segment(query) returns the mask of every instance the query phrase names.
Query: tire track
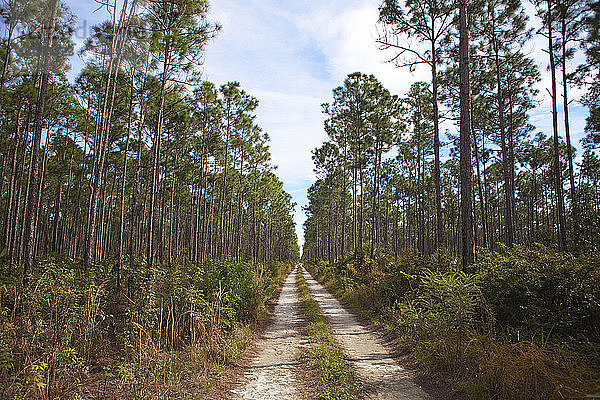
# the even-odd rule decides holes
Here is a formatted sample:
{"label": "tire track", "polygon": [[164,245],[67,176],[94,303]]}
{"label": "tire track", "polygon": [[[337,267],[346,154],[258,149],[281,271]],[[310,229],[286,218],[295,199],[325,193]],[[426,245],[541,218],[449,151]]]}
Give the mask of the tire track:
{"label": "tire track", "polygon": [[430,396],[413,381],[411,373],[399,365],[390,352],[381,342],[377,335],[369,331],[361,325],[356,317],[344,309],[340,302],[336,299],[304,269],[300,267],[314,298],[320,306],[322,312],[328,319],[333,329],[335,339],[356,368],[360,380],[364,387],[365,398],[375,400],[429,400]]}
{"label": "tire track", "polygon": [[273,320],[264,335],[257,344],[258,354],[254,359],[242,379],[244,383],[241,387],[231,390],[231,398],[249,400],[298,400],[302,399],[299,389],[300,382],[296,375],[298,349],[301,343],[301,334],[298,329],[300,320],[299,307],[299,300],[295,282],[296,268],[289,275],[284,283],[278,302],[275,306]]}

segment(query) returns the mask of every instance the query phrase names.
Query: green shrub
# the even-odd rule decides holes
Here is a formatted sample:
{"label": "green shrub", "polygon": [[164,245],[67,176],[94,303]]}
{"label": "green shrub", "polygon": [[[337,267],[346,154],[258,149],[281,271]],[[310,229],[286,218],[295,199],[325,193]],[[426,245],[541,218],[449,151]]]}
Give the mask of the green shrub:
{"label": "green shrub", "polygon": [[[376,322],[396,331],[401,335],[401,342],[411,350],[426,369],[434,372],[472,399],[543,399],[582,398],[600,388],[600,258],[595,255],[574,256],[537,245],[530,248],[517,246],[496,252],[480,249],[472,274],[460,272],[460,260],[446,248],[426,257],[408,249],[393,261],[377,252],[374,260],[366,259],[362,269],[354,268],[352,255],[332,265],[320,263],[306,263],[307,268],[317,277],[340,296]],[[384,265],[376,260],[387,260]]]}
{"label": "green shrub", "polygon": [[536,337],[540,340],[548,341],[548,336],[557,341],[583,340],[600,343],[600,260],[596,257],[582,256],[576,259],[572,254],[556,252],[540,245],[532,248],[517,246],[511,249],[504,249],[503,253],[493,252],[481,252],[480,259],[476,266],[480,276],[481,288],[493,311],[496,321],[498,332],[508,335],[512,341],[527,340]]}
{"label": "green shrub", "polygon": [[[110,259],[94,266],[85,274],[76,260],[55,255],[39,260],[29,288],[23,291],[19,277],[21,272],[0,267],[0,397],[57,398],[79,392],[79,386],[84,382],[89,385],[90,374],[104,386],[112,379],[112,387],[138,397],[146,397],[164,387],[180,387],[201,378],[208,380],[207,371],[214,365],[230,362],[249,341],[250,332],[246,327],[258,319],[290,266],[284,263],[264,265],[227,259],[210,261],[200,265],[184,260],[148,268],[143,265],[123,265],[123,285],[117,288],[113,265]],[[177,391],[170,391],[172,398],[180,397]]]}

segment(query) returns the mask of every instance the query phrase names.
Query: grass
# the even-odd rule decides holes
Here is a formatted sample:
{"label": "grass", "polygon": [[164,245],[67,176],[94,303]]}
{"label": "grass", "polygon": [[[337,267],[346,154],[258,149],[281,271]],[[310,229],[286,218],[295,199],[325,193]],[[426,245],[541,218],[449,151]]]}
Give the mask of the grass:
{"label": "grass", "polygon": [[212,390],[228,366],[235,362],[252,342],[258,329],[265,320],[269,302],[276,297],[277,289],[291,270],[293,263],[254,264],[227,260],[215,260],[198,266],[183,260],[173,264],[157,265],[150,271],[142,265],[138,268],[124,269],[125,284],[115,286],[111,264],[98,264],[86,275],[81,273],[75,260],[56,255],[42,260],[28,290],[22,288],[17,274],[0,264],[0,399],[21,399],[166,398],[192,399]]}
{"label": "grass", "polygon": [[344,358],[344,354],[336,344],[334,340],[331,328],[322,314],[318,305],[312,296],[302,273],[298,269],[297,276],[297,284],[300,294],[301,308],[308,322],[309,347],[302,353],[302,360],[314,375],[314,379],[317,385],[317,398],[331,400],[352,400],[360,398],[358,380],[349,362]]}
{"label": "grass", "polygon": [[351,263],[330,265],[324,261],[304,264],[314,277],[373,322],[397,334],[399,347],[412,353],[426,372],[470,400],[502,399],[511,400],[581,399],[600,390],[600,347],[597,341],[598,279],[597,261],[575,258],[544,249],[516,249],[500,254],[492,254],[478,263],[478,274],[464,275],[442,265],[413,262],[407,257],[377,265],[373,260],[364,268],[358,269]]}

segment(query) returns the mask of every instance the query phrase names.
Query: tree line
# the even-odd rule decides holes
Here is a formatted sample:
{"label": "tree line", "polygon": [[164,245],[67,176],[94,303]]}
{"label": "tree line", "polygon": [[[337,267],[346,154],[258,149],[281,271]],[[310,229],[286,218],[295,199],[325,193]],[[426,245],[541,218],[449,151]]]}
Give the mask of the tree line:
{"label": "tree line", "polygon": [[[600,78],[600,3],[580,0],[547,0],[524,4],[520,0],[444,1],[384,0],[379,9],[379,46],[392,56],[389,60],[402,69],[426,68],[431,73],[429,82],[414,82],[405,95],[392,95],[373,75],[351,73],[339,88],[333,89],[333,101],[323,104],[328,141],[312,152],[317,180],[309,190],[309,204],[306,209],[304,258],[333,260],[353,252],[359,260],[381,247],[397,255],[404,249],[413,248],[426,255],[444,248],[461,256],[465,269],[473,262],[477,245],[495,250],[503,245],[542,243],[562,251],[585,252],[598,250],[600,233],[598,183],[600,176],[599,140]],[[581,163],[576,163],[576,149],[572,142],[570,107],[577,99],[571,94],[575,88],[586,92],[579,101],[589,109]],[[531,112],[542,110],[541,100],[551,98],[548,119],[552,121],[550,132],[538,132],[530,121]],[[548,67],[537,64],[529,50],[534,39],[543,38]],[[544,76],[550,83],[547,93],[538,93],[536,88]],[[442,129],[448,140],[442,141]],[[559,122],[559,107],[563,118]]]}
{"label": "tree line", "polygon": [[83,272],[101,260],[113,260],[118,283],[124,262],[134,265],[172,262],[184,257],[195,262],[227,256],[247,260],[286,260],[296,258],[298,250],[291,213],[294,205],[274,172],[269,151],[269,137],[254,120],[259,101],[243,90],[236,81],[220,86],[201,80],[201,66],[205,47],[221,28],[207,19],[207,1],[185,0],[109,1],[98,3],[110,19],[92,28],[78,54],[83,66],[73,82],[68,79],[69,61],[74,52],[75,16],[62,0],[4,0],[0,8],[5,31],[1,46],[2,72],[0,79],[0,169],[1,257],[16,267],[23,268],[23,280],[27,284],[38,256],[56,252],[80,259]]}

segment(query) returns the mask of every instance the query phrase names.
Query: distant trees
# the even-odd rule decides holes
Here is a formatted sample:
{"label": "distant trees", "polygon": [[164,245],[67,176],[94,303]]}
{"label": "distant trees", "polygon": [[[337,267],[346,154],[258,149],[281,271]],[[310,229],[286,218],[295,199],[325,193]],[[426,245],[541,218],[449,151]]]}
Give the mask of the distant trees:
{"label": "distant trees", "polygon": [[[14,266],[24,266],[24,281],[34,272],[35,257],[58,252],[81,259],[83,271],[100,261],[113,263],[117,285],[121,285],[123,264],[132,269],[185,258],[196,262],[224,257],[253,260],[281,260],[297,258],[298,247],[291,214],[294,205],[272,170],[268,136],[256,123],[254,115],[259,102],[234,82],[219,87],[199,79],[202,51],[219,28],[206,20],[206,2],[157,1],[143,2],[128,0],[116,7],[107,3],[111,20],[94,27],[80,54],[85,65],[72,85],[65,77],[66,57],[72,53],[72,15],[60,0],[21,3],[11,0],[2,14],[9,28],[3,44],[0,98],[0,214],[0,258]],[[22,36],[12,35],[17,24]]]}
{"label": "distant trees", "polygon": [[494,93],[493,100],[490,104],[494,106],[495,114],[490,115],[493,126],[483,118],[480,124],[488,130],[496,133],[492,140],[500,145],[503,176],[504,204],[504,243],[511,247],[515,240],[515,197],[514,178],[515,156],[514,149],[518,139],[516,128],[519,124],[514,116],[517,101],[516,97],[531,90],[524,87],[519,87],[519,82],[511,75],[515,70],[517,74],[532,76],[531,80],[535,79],[536,70],[527,71],[518,63],[522,57],[521,50],[526,41],[530,39],[532,33],[526,24],[528,19],[520,1],[499,1],[481,2],[480,7],[475,9],[474,17],[477,22],[474,28],[475,42],[481,56],[489,60],[481,65],[488,70],[476,78],[485,81],[478,84]]}
{"label": "distant trees", "polygon": [[[334,259],[354,251],[358,260],[367,248],[372,256],[379,247],[397,255],[404,248],[414,248],[427,255],[439,248],[439,236],[443,231],[445,247],[455,254],[462,254],[465,269],[476,256],[473,246],[496,247],[500,241],[507,245],[540,243],[575,252],[598,251],[598,230],[578,228],[597,224],[599,200],[595,186],[598,164],[595,149],[600,141],[595,119],[597,103],[598,3],[550,0],[537,3],[542,28],[538,33],[546,38],[549,69],[540,68],[525,50],[535,32],[520,0],[445,3],[385,0],[380,7],[381,34],[377,41],[382,49],[393,51],[391,59],[397,66],[413,68],[423,65],[434,70],[431,83],[415,82],[403,98],[396,98],[384,89],[378,89],[378,97],[395,99],[394,113],[372,113],[386,120],[387,132],[379,153],[376,126],[349,118],[337,99],[344,86],[334,90],[334,103],[324,105],[328,117],[324,125],[330,140],[314,153],[318,181],[311,189],[306,213],[304,257]],[[588,89],[583,101],[590,109],[582,164],[576,169],[575,151],[570,141],[569,84],[579,84]],[[552,132],[536,132],[528,116],[539,103],[540,94],[535,88],[544,73],[549,79],[548,94],[551,100]],[[578,42],[588,54],[586,64],[570,67]],[[455,128],[447,127],[448,147],[438,141],[440,121],[455,122]],[[353,104],[376,104],[372,93],[358,92]],[[358,145],[365,168],[357,173],[353,170]],[[562,96],[563,121],[558,120],[558,96]],[[354,238],[354,225],[364,233],[361,241]],[[361,137],[349,135],[361,125]],[[562,194],[566,186],[570,194],[567,202]],[[358,245],[349,248],[343,245],[347,240]],[[345,199],[352,199],[352,206],[345,206]],[[439,180],[435,169],[439,162]],[[443,157],[435,156],[439,148]],[[354,73],[349,78],[365,75]]]}
{"label": "distant trees", "polygon": [[[33,129],[31,159],[29,178],[29,192],[27,198],[25,220],[25,260],[23,276],[24,285],[28,284],[29,277],[32,273],[35,254],[36,238],[39,210],[38,193],[41,193],[40,174],[40,147],[47,96],[48,86],[51,70],[54,37],[61,0],[53,0],[47,2],[49,6],[50,16],[48,21],[44,21],[41,27],[41,50],[38,61],[38,73],[40,78],[35,107],[35,113],[33,123]],[[7,48],[8,55],[11,48]],[[10,57],[4,59],[9,62]]]}
{"label": "distant trees", "polygon": [[[346,250],[346,231],[350,232],[349,242],[353,251],[362,256],[365,237],[369,234],[366,230],[367,222],[370,218],[370,237],[378,242],[378,193],[382,178],[383,156],[388,150],[394,139],[395,126],[399,123],[393,119],[398,109],[398,99],[390,94],[373,75],[355,73],[349,75],[342,86],[334,89],[334,103],[323,105],[324,112],[328,117],[326,124],[326,130],[331,140],[313,153],[317,173],[325,178],[332,187],[326,194],[315,189],[313,195],[317,197],[326,196],[328,200],[326,208],[330,214],[323,217],[324,226],[318,224],[314,227],[315,235],[320,235],[325,242],[329,259],[333,259],[333,254],[343,254]],[[347,206],[351,211],[351,227],[347,231],[345,215]],[[369,206],[372,213],[366,213]],[[364,193],[370,191],[369,197]]]}

